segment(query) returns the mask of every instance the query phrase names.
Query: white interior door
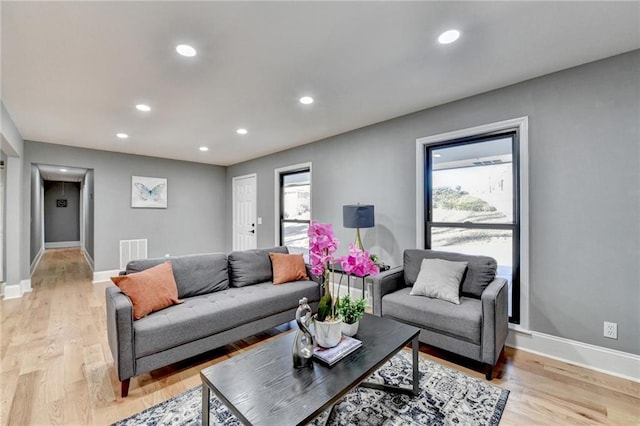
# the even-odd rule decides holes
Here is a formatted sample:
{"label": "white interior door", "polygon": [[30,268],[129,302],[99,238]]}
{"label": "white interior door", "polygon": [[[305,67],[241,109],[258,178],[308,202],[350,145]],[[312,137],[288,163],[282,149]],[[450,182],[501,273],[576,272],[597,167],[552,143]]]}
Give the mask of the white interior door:
{"label": "white interior door", "polygon": [[244,250],[257,248],[256,221],[256,194],[257,174],[233,177],[233,250]]}

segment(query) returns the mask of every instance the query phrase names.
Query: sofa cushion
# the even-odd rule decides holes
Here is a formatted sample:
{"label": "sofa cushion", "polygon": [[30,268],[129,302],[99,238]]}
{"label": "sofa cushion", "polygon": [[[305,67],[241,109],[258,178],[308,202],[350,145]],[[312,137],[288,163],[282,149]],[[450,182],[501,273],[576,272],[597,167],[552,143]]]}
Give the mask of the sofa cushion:
{"label": "sofa cushion", "polygon": [[172,263],[174,276],[178,287],[178,296],[182,298],[211,293],[217,291],[223,290],[229,287],[226,255],[221,253],[212,253],[208,254],[200,254],[181,256],[166,258],[159,258],[139,260],[132,261],[127,264],[126,271],[127,274],[144,270],[161,263],[169,259]]}
{"label": "sofa cushion", "polygon": [[[460,297],[460,305],[455,305],[443,300],[424,297],[415,297],[410,295],[410,288],[405,288],[386,295],[382,299],[382,316],[398,320],[419,327],[467,341],[479,345],[481,341],[482,301],[475,298],[465,297]],[[173,310],[179,307],[173,307],[169,310]]]}
{"label": "sofa cushion", "polygon": [[302,254],[268,253],[272,264],[273,276],[272,284],[280,284],[293,281],[308,280],[304,259]]}
{"label": "sofa cushion", "polygon": [[228,257],[230,285],[234,287],[241,287],[261,283],[268,281],[272,281],[272,268],[269,253],[283,253],[288,254],[288,249],[283,246],[266,249],[257,249],[231,252]]}
{"label": "sofa cushion", "polygon": [[415,283],[410,292],[412,296],[424,296],[444,300],[456,304],[460,304],[460,283],[467,266],[467,262],[453,262],[441,259],[423,259],[421,263],[421,268]]}
{"label": "sofa cushion", "polygon": [[133,316],[134,320],[138,320],[153,312],[166,308],[174,304],[182,303],[178,298],[177,286],[173,274],[171,262],[168,261],[140,272],[127,275],[111,277],[111,279],[131,301],[133,308]]}
{"label": "sofa cushion", "polygon": [[319,285],[313,281],[300,281],[274,285],[270,282],[258,284],[243,288],[230,287],[229,289],[205,295],[185,299],[184,303],[152,314],[134,323],[135,343],[135,353],[138,358],[206,337],[252,321],[258,320],[288,310],[292,310],[291,319],[295,318],[295,310],[299,305],[299,300],[306,296],[310,303],[318,301],[320,296]]}
{"label": "sofa cushion", "polygon": [[404,251],[404,275],[406,286],[413,286],[416,280],[421,267],[422,260],[428,258],[435,258],[458,262],[468,262],[467,268],[462,281],[461,295],[471,297],[480,298],[483,290],[494,280],[497,268],[497,261],[491,257],[485,256],[477,256],[429,250],[413,249],[408,249]]}

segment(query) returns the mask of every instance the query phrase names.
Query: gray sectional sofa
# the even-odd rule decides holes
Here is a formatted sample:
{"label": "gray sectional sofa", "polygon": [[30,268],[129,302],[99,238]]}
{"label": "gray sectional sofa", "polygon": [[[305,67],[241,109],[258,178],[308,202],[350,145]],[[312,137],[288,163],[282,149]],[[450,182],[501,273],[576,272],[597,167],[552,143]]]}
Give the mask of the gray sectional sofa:
{"label": "gray sectional sofa", "polygon": [[[320,296],[320,285],[314,281],[300,281],[273,285],[269,252],[288,253],[286,246],[273,248],[233,252],[229,254],[203,254],[168,258],[172,263],[179,298],[185,302],[153,313],[137,321],[133,320],[133,309],[130,299],[115,286],[106,287],[106,307],[108,339],[121,387],[122,398],[127,396],[131,377],[162,367],[216,348],[294,319],[299,300],[306,296],[312,309],[316,309]],[[141,271],[165,262],[166,258],[131,261],[121,274],[127,274]]]}
{"label": "gray sectional sofa", "polygon": [[[421,342],[485,363],[488,367],[486,374],[488,380],[492,379],[492,368],[497,363],[508,333],[508,291],[505,279],[496,278],[497,263],[493,258],[484,256],[471,256],[462,254],[416,249],[404,250],[403,266],[384,272],[373,278],[373,300],[374,314],[413,325],[422,329],[419,338]],[[468,265],[462,279],[460,293],[460,305],[429,297],[410,295],[411,288],[415,282],[421,267],[422,259],[433,258],[457,262],[466,261]]]}

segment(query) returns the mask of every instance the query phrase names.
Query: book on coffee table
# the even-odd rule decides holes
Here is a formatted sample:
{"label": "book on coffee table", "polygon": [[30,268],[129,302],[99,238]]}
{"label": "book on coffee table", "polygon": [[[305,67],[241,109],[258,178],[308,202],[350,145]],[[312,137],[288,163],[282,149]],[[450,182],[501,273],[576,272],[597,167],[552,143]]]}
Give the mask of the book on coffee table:
{"label": "book on coffee table", "polygon": [[362,346],[362,342],[360,340],[347,336],[343,335],[338,345],[332,348],[323,348],[317,345],[314,346],[313,357],[330,366],[353,352],[357,349]]}

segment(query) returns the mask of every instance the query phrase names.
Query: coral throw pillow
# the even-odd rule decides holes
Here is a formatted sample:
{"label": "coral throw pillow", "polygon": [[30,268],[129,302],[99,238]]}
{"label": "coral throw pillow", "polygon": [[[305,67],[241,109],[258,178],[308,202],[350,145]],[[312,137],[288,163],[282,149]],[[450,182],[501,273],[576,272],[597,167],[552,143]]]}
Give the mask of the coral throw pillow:
{"label": "coral throw pillow", "polygon": [[273,273],[273,284],[280,284],[293,281],[308,280],[308,278],[304,261],[302,254],[294,254],[268,253],[271,260]]}
{"label": "coral throw pillow", "polygon": [[168,261],[161,264],[143,271],[126,275],[111,277],[111,279],[131,301],[133,305],[133,312],[134,320],[140,319],[152,312],[160,310],[175,304],[183,303],[178,298],[178,293],[171,262]]}

